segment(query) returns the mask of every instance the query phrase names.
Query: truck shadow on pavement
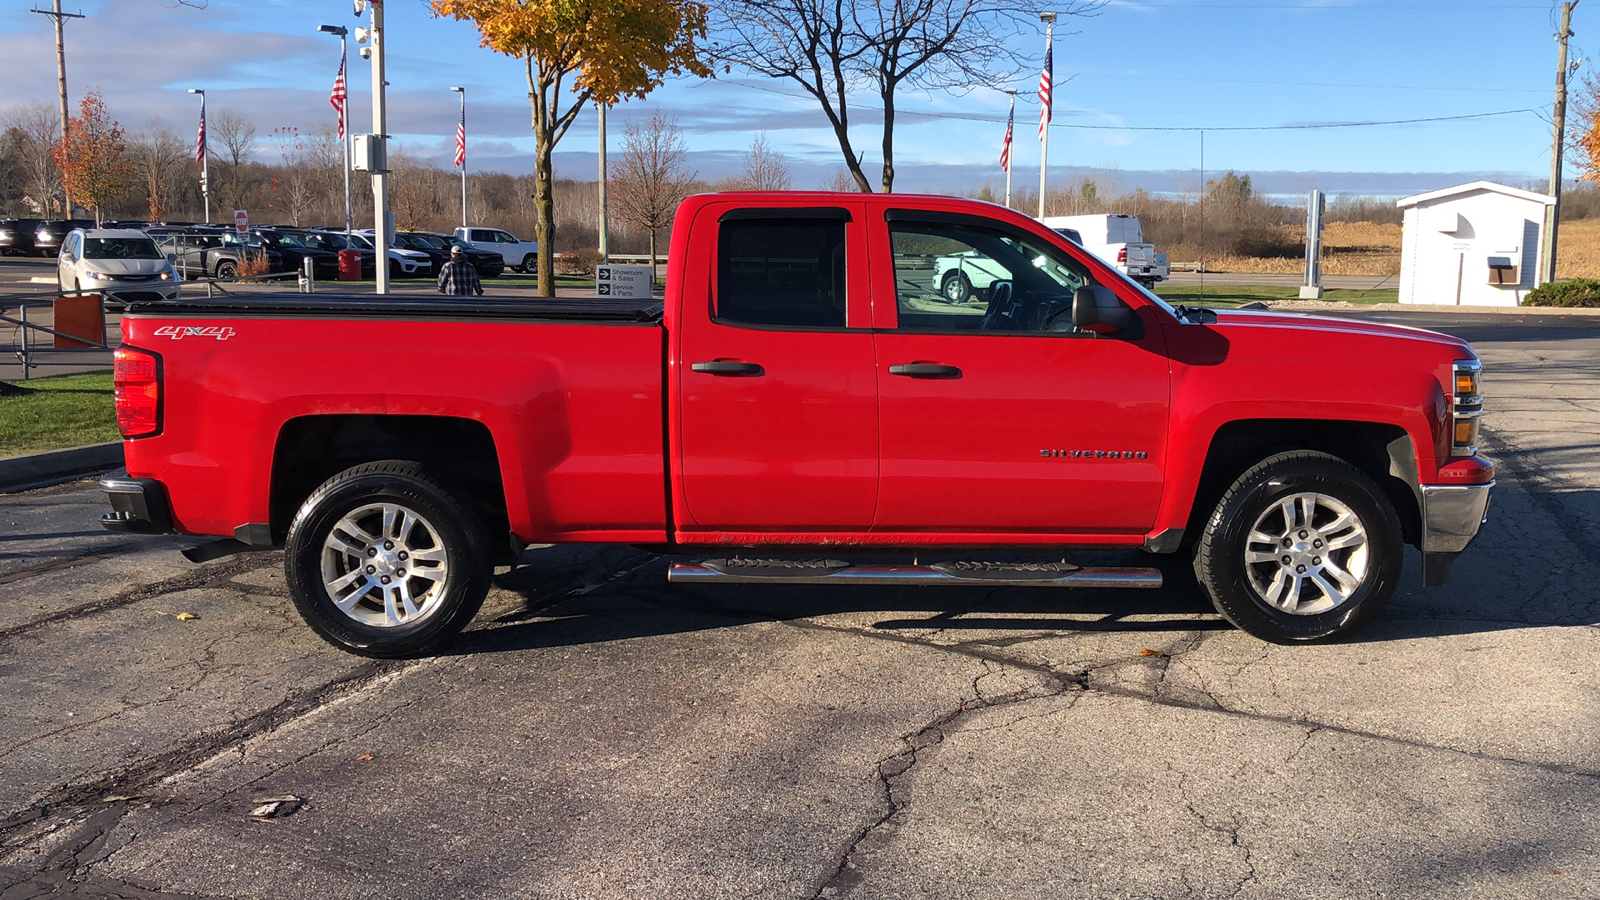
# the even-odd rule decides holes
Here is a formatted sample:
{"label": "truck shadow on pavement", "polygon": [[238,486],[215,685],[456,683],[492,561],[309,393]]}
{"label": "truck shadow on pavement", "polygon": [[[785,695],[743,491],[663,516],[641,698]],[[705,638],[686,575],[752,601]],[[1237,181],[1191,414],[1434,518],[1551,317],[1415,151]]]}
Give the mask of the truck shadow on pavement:
{"label": "truck shadow on pavement", "polygon": [[[458,645],[457,652],[476,653],[576,645],[726,628],[761,622],[828,621],[840,627],[920,638],[936,632],[960,632],[1181,634],[1232,630],[1191,577],[1187,554],[1156,557],[1136,552],[1100,552],[1073,559],[1084,564],[1154,566],[1161,570],[1165,584],[1157,590],[1058,589],[1023,587],[879,587],[773,584],[688,585],[667,583],[664,572],[675,559],[617,546],[608,552],[624,557],[608,580],[551,591],[551,573],[535,551],[525,557],[523,566],[496,580],[500,588],[521,599],[521,608],[483,617]],[[1600,598],[1593,587],[1530,556],[1511,532],[1514,522],[1485,528],[1481,545],[1461,558],[1450,587],[1425,589],[1420,586],[1420,555],[1408,548],[1399,588],[1385,615],[1346,642],[1383,642],[1538,627],[1600,624]]]}

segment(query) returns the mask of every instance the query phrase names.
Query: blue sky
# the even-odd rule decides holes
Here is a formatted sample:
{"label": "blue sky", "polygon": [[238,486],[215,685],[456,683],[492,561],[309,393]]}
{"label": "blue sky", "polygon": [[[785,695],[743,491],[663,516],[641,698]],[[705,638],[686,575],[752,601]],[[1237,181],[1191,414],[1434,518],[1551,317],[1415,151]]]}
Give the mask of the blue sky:
{"label": "blue sky", "polygon": [[[1389,195],[1425,190],[1484,174],[1523,184],[1548,179],[1550,126],[1533,111],[1462,121],[1358,128],[1234,131],[1227,128],[1431,118],[1550,108],[1556,56],[1554,3],[1328,0],[1316,2],[1115,0],[1092,17],[1062,20],[1054,53],[1058,109],[1049,147],[1052,182],[1082,168],[1109,170],[1120,186],[1180,191],[1198,180],[1200,132],[1135,130],[1141,128],[1204,128],[1205,170],[1252,172],[1274,192],[1322,188]],[[193,134],[196,100],[184,88],[206,87],[213,110],[228,106],[254,119],[264,137],[280,126],[307,128],[334,115],[326,100],[337,65],[338,41],[314,31],[320,22],[357,26],[350,0],[211,0],[200,10],[169,0],[70,0],[65,8],[89,15],[67,24],[68,80],[74,102],[89,88],[102,90],[114,115],[134,130],[155,119],[179,133]],[[388,0],[390,130],[410,152],[448,164],[458,102],[449,85],[467,86],[472,169],[531,170],[525,78],[517,62],[480,48],[470,25],[432,18],[422,0]],[[620,152],[621,123],[657,108],[678,119],[702,176],[728,173],[758,130],[792,160],[801,187],[818,184],[838,166],[838,148],[819,110],[792,85],[733,73],[713,81],[680,80],[612,112],[611,153]],[[964,95],[903,93],[896,137],[899,189],[950,190],[1003,182],[997,161],[1006,96],[986,89]],[[28,99],[56,103],[54,48],[49,19],[29,12],[30,2],[14,0],[0,14],[0,57],[10,61],[0,109]],[[1019,90],[1015,178],[1018,184],[1037,184],[1036,89],[1043,32],[1019,37],[1016,47],[1031,60],[1012,82]],[[557,149],[557,175],[592,180],[595,169],[595,116],[586,112]],[[370,130],[370,70],[351,44],[352,131]],[[880,163],[874,97],[866,94],[853,138],[870,172]],[[1575,12],[1573,58],[1585,57],[1585,21],[1600,14],[1599,4]]]}

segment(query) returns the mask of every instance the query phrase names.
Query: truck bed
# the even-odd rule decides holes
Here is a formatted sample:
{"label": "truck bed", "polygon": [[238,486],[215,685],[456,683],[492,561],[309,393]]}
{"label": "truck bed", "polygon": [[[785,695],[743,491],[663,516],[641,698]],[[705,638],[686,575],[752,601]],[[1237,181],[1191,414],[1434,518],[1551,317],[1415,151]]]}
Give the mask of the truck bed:
{"label": "truck bed", "polygon": [[638,323],[655,323],[661,321],[662,302],[603,298],[528,298],[448,297],[441,295],[310,294],[278,292],[206,297],[186,297],[169,301],[138,301],[128,304],[127,313],[187,317],[212,316],[245,317],[256,315],[276,317],[347,317],[354,314],[370,317],[457,320],[521,320]]}

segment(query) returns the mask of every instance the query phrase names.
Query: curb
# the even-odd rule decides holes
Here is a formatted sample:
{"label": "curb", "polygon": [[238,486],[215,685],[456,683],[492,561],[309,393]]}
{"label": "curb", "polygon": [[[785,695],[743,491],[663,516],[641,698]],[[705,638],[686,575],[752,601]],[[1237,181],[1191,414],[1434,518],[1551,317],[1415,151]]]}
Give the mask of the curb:
{"label": "curb", "polygon": [[124,465],[123,443],[115,442],[0,459],[0,493],[10,493],[58,484],[86,476],[114,470]]}
{"label": "curb", "polygon": [[1409,310],[1421,312],[1440,313],[1444,312],[1513,315],[1556,315],[1595,316],[1600,315],[1600,308],[1547,307],[1543,306],[1470,306],[1392,303],[1372,304],[1370,308],[1388,311]]}

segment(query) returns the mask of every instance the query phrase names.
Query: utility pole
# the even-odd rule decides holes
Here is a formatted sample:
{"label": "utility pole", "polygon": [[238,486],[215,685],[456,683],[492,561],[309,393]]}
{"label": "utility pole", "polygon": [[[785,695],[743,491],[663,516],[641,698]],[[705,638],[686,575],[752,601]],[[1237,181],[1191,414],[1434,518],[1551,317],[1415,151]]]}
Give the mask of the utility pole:
{"label": "utility pole", "polygon": [[[54,0],[52,10],[42,10],[35,7],[32,12],[53,18],[56,41],[59,90],[61,138],[65,144],[69,111],[64,48],[64,20],[70,18],[87,18],[82,13],[64,13],[61,8],[61,0]],[[71,219],[72,207],[71,195],[63,183],[64,208],[63,218]]]}
{"label": "utility pole", "polygon": [[1571,14],[1579,0],[1567,0],[1563,5],[1560,29],[1556,36],[1559,48],[1556,76],[1551,171],[1549,194],[1555,198],[1555,203],[1547,208],[1539,283],[1554,281],[1555,277],[1563,167],[1568,69],[1568,42],[1573,33],[1570,28]]}

